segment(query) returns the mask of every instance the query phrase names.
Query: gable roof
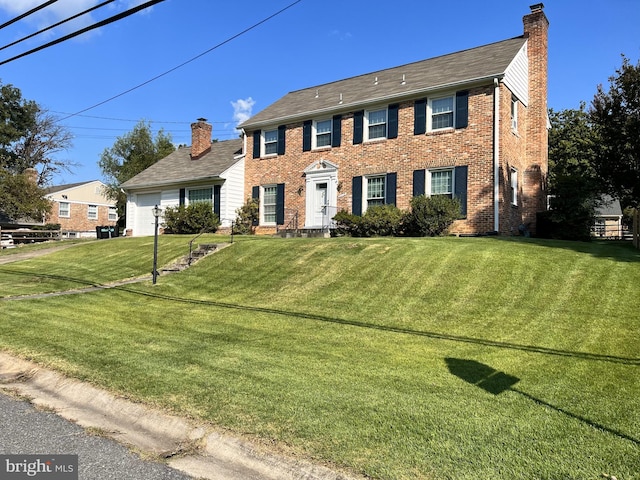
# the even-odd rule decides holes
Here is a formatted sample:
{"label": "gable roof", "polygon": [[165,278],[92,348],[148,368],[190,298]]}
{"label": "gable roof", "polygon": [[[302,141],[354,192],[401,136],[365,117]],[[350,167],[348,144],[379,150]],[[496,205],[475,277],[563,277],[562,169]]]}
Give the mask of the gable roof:
{"label": "gable roof", "polygon": [[161,186],[203,180],[212,180],[220,177],[223,172],[238,161],[237,155],[242,154],[243,143],[242,138],[212,143],[210,151],[197,159],[191,159],[191,147],[181,147],[166,157],[160,160],[121,185],[122,189],[130,189]]}
{"label": "gable roof", "polygon": [[622,216],[623,213],[620,202],[608,195],[602,195],[600,205],[596,209],[596,216]]}
{"label": "gable roof", "polygon": [[95,182],[99,182],[99,180],[89,180],[91,181],[86,181],[69,184],[47,187],[44,192],[48,195],[71,189],[88,184]]}
{"label": "gable roof", "polygon": [[511,39],[408,64],[291,92],[238,126],[238,128],[250,129],[291,120],[306,118],[324,113],[353,110],[353,107],[378,102],[399,100],[432,91],[491,80],[496,77],[502,77],[527,40],[523,35]]}

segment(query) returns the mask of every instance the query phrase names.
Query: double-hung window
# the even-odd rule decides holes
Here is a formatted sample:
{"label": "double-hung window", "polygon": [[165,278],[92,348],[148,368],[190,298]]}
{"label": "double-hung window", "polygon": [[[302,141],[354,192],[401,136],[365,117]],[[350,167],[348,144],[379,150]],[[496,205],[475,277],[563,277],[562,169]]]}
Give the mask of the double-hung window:
{"label": "double-hung window", "polygon": [[88,219],[91,220],[97,220],[98,218],[98,209],[97,205],[88,205]]}
{"label": "double-hung window", "polygon": [[275,130],[270,130],[264,131],[263,141],[264,155],[276,155],[278,151],[278,129],[273,129]]}
{"label": "double-hung window", "polygon": [[327,120],[317,121],[315,123],[315,138],[314,136],[315,143],[314,148],[330,147],[332,144],[332,119]]}
{"label": "double-hung window", "polygon": [[118,217],[117,216],[117,211],[116,207],[109,207],[108,212],[108,220],[111,221],[116,221]]}
{"label": "double-hung window", "polygon": [[59,205],[59,217],[69,218],[70,216],[70,203],[68,202],[60,202]]}
{"label": "double-hung window", "polygon": [[188,200],[189,204],[202,203],[208,203],[213,204],[212,192],[212,188],[208,188],[189,189],[188,194]]}
{"label": "double-hung window", "polygon": [[510,168],[510,178],[511,200],[511,204],[517,207],[518,203],[518,171],[514,168]]}
{"label": "double-hung window", "polygon": [[276,222],[277,191],[277,185],[271,185],[263,187],[263,222],[266,224],[275,224]]}
{"label": "double-hung window", "polygon": [[367,190],[366,203],[367,201],[367,208],[374,206],[381,205],[385,204],[385,175],[380,175],[378,176],[372,176],[366,178]]}
{"label": "double-hung window", "polygon": [[366,128],[367,136],[367,140],[383,139],[387,137],[387,108],[369,111],[366,112],[367,130]]}
{"label": "double-hung window", "polygon": [[430,113],[429,116],[430,130],[440,130],[454,127],[455,97],[453,94],[445,97],[435,98],[429,100]]}
{"label": "double-hung window", "polygon": [[443,195],[452,198],[454,189],[453,181],[454,181],[453,169],[448,169],[444,170],[436,170],[430,171],[430,196]]}

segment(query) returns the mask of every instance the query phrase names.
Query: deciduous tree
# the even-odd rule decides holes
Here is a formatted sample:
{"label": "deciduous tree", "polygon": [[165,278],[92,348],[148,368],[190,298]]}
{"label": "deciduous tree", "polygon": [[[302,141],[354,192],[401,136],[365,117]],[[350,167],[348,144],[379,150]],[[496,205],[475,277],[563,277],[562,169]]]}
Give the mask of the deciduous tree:
{"label": "deciduous tree", "polygon": [[622,65],[609,80],[608,92],[601,84],[592,102],[589,114],[597,134],[597,154],[594,160],[595,169],[604,181],[608,193],[617,198],[626,206],[640,207],[640,62],[635,66],[623,55]]}
{"label": "deciduous tree", "polygon": [[107,184],[109,197],[117,202],[118,214],[123,215],[126,204],[126,196],[121,192],[120,185],[152,165],[175,150],[170,134],[165,134],[163,130],[159,131],[154,139],[149,122],[140,121],[132,131],[117,139],[112,147],[104,150],[98,163]]}

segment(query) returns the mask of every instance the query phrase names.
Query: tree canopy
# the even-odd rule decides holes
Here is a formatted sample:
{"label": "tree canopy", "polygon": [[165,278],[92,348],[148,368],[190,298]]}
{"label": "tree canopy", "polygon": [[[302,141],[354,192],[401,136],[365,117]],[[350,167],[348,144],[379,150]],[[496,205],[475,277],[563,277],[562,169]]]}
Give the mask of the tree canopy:
{"label": "tree canopy", "polygon": [[600,85],[592,102],[589,114],[597,136],[597,154],[594,159],[594,167],[604,183],[607,192],[619,199],[627,206],[640,207],[640,62],[634,66],[627,57],[622,56],[622,65],[609,80],[609,90]]}
{"label": "tree canopy", "polygon": [[24,217],[39,220],[51,207],[45,196],[44,186],[50,182],[54,174],[64,170],[69,170],[72,164],[62,160],[55,159],[52,155],[68,148],[71,144],[71,135],[64,127],[57,125],[55,118],[33,101],[25,100],[19,89],[11,85],[0,85],[0,208],[5,215],[14,220]]}
{"label": "tree canopy", "polygon": [[578,109],[570,109],[559,111],[549,110],[551,128],[549,132],[549,162],[548,189],[551,196],[550,203],[551,209],[547,218],[556,226],[553,235],[559,238],[585,240],[589,238],[591,228],[602,189],[601,182],[594,167],[594,162],[596,155],[596,136],[584,104]]}
{"label": "tree canopy", "polygon": [[125,196],[121,193],[120,185],[171,153],[175,150],[170,134],[165,134],[163,130],[158,131],[154,141],[150,123],[145,121],[140,121],[135,126],[132,131],[117,139],[112,147],[104,150],[98,163],[107,184],[107,193],[109,197],[117,202],[118,212],[122,215],[126,202]]}

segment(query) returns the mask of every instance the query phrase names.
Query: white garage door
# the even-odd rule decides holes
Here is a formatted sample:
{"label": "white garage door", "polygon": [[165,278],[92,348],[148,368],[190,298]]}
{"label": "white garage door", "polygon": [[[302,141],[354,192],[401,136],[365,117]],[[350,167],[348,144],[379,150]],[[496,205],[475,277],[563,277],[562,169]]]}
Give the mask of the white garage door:
{"label": "white garage door", "polygon": [[138,194],[137,197],[135,219],[135,225],[134,236],[143,236],[154,235],[154,231],[155,219],[153,215],[153,207],[160,204],[161,198],[161,193],[153,193],[151,194]]}

